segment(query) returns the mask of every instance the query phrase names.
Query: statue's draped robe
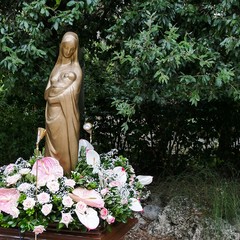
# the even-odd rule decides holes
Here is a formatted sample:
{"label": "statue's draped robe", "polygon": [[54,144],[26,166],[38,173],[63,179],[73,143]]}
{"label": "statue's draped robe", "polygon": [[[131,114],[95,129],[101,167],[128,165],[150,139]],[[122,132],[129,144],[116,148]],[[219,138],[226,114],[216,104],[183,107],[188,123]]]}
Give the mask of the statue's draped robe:
{"label": "statue's draped robe", "polygon": [[[56,158],[60,163],[63,168],[65,173],[70,173],[76,166],[78,159],[78,153],[79,133],[80,129],[79,114],[78,105],[79,87],[74,83],[60,93],[56,93],[56,95],[47,96],[48,100],[46,106],[46,130],[47,132],[46,137],[45,152],[45,156],[50,156]],[[57,98],[57,102],[51,103],[51,98]]]}

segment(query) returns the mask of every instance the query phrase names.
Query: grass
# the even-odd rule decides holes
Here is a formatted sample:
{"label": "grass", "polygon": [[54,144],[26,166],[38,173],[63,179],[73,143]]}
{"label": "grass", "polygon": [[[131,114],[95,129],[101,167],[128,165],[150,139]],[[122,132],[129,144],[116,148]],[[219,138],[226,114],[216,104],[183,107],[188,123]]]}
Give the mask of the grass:
{"label": "grass", "polygon": [[167,204],[169,200],[173,197],[178,196],[184,196],[188,197],[196,203],[200,207],[204,209],[204,213],[208,216],[212,218],[217,222],[223,220],[225,220],[233,224],[237,222],[240,217],[240,178],[237,176],[229,178],[225,178],[221,176],[216,172],[209,169],[202,169],[189,173],[184,173],[178,176],[174,176],[163,179],[159,179],[156,184],[157,187],[153,187],[154,191],[158,191],[163,205]]}

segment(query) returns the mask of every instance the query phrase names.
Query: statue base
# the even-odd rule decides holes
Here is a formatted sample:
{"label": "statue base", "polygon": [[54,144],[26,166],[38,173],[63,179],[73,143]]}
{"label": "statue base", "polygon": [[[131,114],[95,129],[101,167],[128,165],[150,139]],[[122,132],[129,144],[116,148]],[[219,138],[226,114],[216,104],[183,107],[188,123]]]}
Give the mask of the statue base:
{"label": "statue base", "polygon": [[[83,232],[75,230],[74,231],[66,230],[57,231],[53,229],[49,229],[45,232],[41,234],[38,235],[37,239],[40,240],[58,240],[62,239],[67,240],[117,240],[123,240],[127,232],[137,223],[137,219],[129,219],[127,223],[121,223],[113,224],[112,226],[112,230],[109,232],[105,230],[94,230],[87,232]],[[19,233],[21,232],[17,229],[9,228],[1,228],[0,226],[0,239],[3,240],[14,240],[18,239],[23,240],[34,240],[35,238],[34,234],[31,232]]]}

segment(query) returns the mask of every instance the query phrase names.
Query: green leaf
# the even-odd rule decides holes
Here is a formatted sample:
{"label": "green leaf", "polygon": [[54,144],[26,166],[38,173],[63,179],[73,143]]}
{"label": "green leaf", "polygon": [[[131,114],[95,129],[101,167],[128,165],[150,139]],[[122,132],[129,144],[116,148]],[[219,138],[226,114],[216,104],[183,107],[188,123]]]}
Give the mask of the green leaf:
{"label": "green leaf", "polygon": [[[128,127],[128,123],[126,122],[125,122],[121,125],[121,132],[122,130],[125,134],[128,130],[130,128]],[[110,202],[109,201],[109,203],[110,203]]]}
{"label": "green leaf", "polygon": [[187,84],[192,83],[196,83],[196,78],[194,76],[188,75],[183,75],[185,76],[181,76],[180,81],[182,83],[186,83]]}
{"label": "green leaf", "polygon": [[154,74],[154,78],[158,78],[158,82],[160,83],[167,84],[169,80],[169,77],[165,74],[161,71],[163,70],[159,70]]}
{"label": "green leaf", "polygon": [[190,100],[189,100],[192,105],[197,106],[197,105],[200,100],[200,96],[198,91],[196,90],[192,92],[191,95]]}
{"label": "green leaf", "polygon": [[91,5],[93,1],[91,0],[87,0],[87,5]]}
{"label": "green leaf", "polygon": [[60,24],[56,21],[53,26],[54,29],[57,30],[58,30],[59,25]]}
{"label": "green leaf", "polygon": [[25,28],[28,29],[29,26],[27,21],[24,21],[23,23]]}
{"label": "green leaf", "polygon": [[72,0],[74,1],[69,1],[67,4],[68,7],[70,7],[76,4],[76,1]]}
{"label": "green leaf", "polygon": [[61,0],[54,0],[56,1],[55,8],[59,6],[61,2]]}

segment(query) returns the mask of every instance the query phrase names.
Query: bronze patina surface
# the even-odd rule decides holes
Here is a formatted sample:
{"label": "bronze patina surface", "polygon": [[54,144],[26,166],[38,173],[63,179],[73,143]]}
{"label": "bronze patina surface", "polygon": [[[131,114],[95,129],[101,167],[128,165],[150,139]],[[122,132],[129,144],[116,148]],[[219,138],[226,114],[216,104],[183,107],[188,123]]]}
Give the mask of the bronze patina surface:
{"label": "bronze patina surface", "polygon": [[60,46],[58,59],[50,75],[47,86],[45,90],[44,97],[46,101],[45,117],[46,121],[46,133],[45,152],[45,156],[55,157],[63,168],[65,173],[70,173],[76,166],[78,158],[78,151],[80,124],[80,120],[78,102],[82,79],[82,71],[78,59],[78,47],[79,43],[77,34],[70,32],[66,32],[63,37]]}

